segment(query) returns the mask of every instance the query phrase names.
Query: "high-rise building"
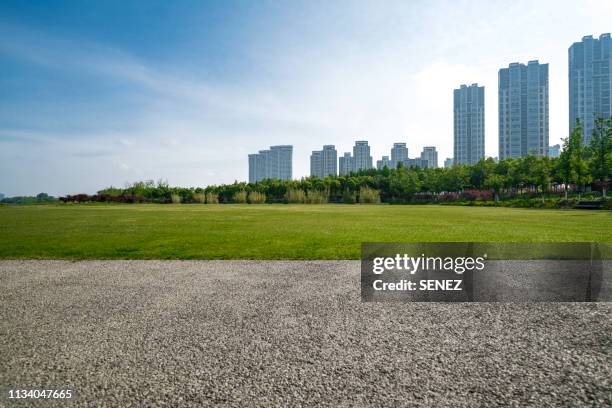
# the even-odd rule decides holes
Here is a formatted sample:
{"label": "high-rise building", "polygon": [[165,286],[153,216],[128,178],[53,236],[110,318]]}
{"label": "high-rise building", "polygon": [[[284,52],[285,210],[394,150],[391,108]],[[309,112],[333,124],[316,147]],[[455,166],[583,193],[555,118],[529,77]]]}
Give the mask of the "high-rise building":
{"label": "high-rise building", "polygon": [[255,154],[248,155],[249,163],[249,182],[253,183],[266,179],[271,179],[290,180],[292,177],[292,155],[293,147],[289,145],[281,145],[277,146],[271,146],[269,150],[262,150]]}
{"label": "high-rise building", "polygon": [[313,177],[317,177],[322,178],[321,173],[322,175],[322,152],[320,151],[312,151],[310,158],[310,176]]}
{"label": "high-rise building", "polygon": [[560,156],[560,151],[561,149],[559,144],[556,144],[549,147],[548,157],[555,158]]}
{"label": "high-rise building", "polygon": [[541,64],[537,60],[529,61],[527,65],[518,63],[511,63],[508,68],[499,69],[499,91],[498,95],[499,111],[499,159],[522,157],[531,154],[542,157],[548,155],[549,139],[549,93],[548,64]]}
{"label": "high-rise building", "polygon": [[390,167],[396,168],[398,163],[403,163],[404,160],[408,159],[408,148],[406,147],[406,143],[394,143],[393,147],[391,150],[391,160]]}
{"label": "high-rise building", "polygon": [[431,168],[437,168],[438,166],[438,152],[437,152],[435,147],[433,146],[426,146],[425,148],[424,146],[420,159],[426,161],[427,163],[426,167]]}
{"label": "high-rise building", "polygon": [[364,170],[372,168],[372,158],[370,154],[370,147],[367,141],[356,141],[353,149],[354,171]]}
{"label": "high-rise building", "polygon": [[569,129],[571,133],[576,124],[576,120],[580,119],[584,132],[584,144],[589,144],[593,132],[595,120],[599,117],[606,118],[612,116],[612,40],[609,32],[595,39],[591,35],[583,37],[582,41],[574,43],[568,50],[569,58]]}
{"label": "high-rise building", "polygon": [[382,156],[381,160],[377,160],[377,163],[376,168],[380,170],[385,168],[383,167],[387,167],[389,168],[391,167],[390,164],[389,156]]}
{"label": "high-rise building", "polygon": [[470,86],[463,85],[458,89],[454,89],[454,162],[458,164],[473,164],[484,158],[485,144],[485,112],[484,87],[473,84]]}
{"label": "high-rise building", "polygon": [[339,158],[339,175],[347,175],[353,171],[354,171],[354,160],[350,152],[345,152],[343,156]]}
{"label": "high-rise building", "polygon": [[444,168],[451,168],[453,165],[453,158],[446,158],[444,162]]}
{"label": "high-rise building", "polygon": [[310,166],[311,170],[311,176],[315,176],[322,178],[332,175],[333,176],[337,175],[337,152],[334,145],[324,145],[322,151],[313,151],[311,157],[311,162]]}

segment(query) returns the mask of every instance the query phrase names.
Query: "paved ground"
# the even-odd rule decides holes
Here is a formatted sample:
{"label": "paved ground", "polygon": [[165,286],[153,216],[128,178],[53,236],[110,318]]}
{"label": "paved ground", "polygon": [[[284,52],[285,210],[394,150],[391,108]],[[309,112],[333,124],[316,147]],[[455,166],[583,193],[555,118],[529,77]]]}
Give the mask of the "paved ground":
{"label": "paved ground", "polygon": [[[0,387],[39,388],[70,386],[77,392],[77,406],[199,406],[203,405],[344,406],[610,406],[612,402],[612,304],[376,304],[359,302],[359,262],[151,261],[97,261],[79,262],[43,261],[1,261],[0,266]],[[0,398],[0,405],[15,405]]]}

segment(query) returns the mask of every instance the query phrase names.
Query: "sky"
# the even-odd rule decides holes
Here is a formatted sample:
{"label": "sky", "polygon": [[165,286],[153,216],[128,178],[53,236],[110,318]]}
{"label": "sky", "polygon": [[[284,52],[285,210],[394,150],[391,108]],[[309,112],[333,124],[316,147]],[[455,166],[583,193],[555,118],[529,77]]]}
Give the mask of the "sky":
{"label": "sky", "polygon": [[3,0],[0,4],[0,194],[13,195],[93,193],[108,186],[120,186],[139,180],[167,180],[171,185],[202,186],[248,180],[248,154],[279,144],[293,144],[293,178],[309,175],[309,153],[333,143],[341,156],[358,140],[369,140],[374,161],[389,153],[393,142],[407,142],[410,157],[417,157],[424,146],[438,147],[440,166],[453,150],[453,89],[465,84],[485,85],[486,155],[497,157],[497,75],[500,68],[534,59],[550,64],[550,144],[559,143],[568,131],[567,48],[584,36],[612,32],[612,1],[355,1],[199,1],[131,1],[109,0],[41,1]]}

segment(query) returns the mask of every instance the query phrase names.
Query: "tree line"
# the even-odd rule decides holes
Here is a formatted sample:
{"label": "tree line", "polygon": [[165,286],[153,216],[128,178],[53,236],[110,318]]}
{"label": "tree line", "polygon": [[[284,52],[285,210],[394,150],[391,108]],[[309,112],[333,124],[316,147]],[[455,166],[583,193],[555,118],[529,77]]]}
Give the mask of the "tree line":
{"label": "tree line", "polygon": [[521,206],[545,206],[550,199],[557,205],[581,198],[584,194],[595,195],[605,200],[612,178],[612,119],[598,119],[589,145],[583,145],[583,131],[579,121],[568,138],[564,139],[560,156],[556,158],[529,156],[496,161],[491,158],[483,159],[473,165],[455,165],[450,168],[432,168],[404,167],[363,170],[342,176],[312,177],[285,181],[269,179],[253,183],[240,182],[196,188],[170,187],[167,182],[157,181],[136,182],[123,188],[107,188],[92,196],[82,195],[60,197],[62,201],[69,202],[73,201],[183,203],[353,203],[361,202],[410,203],[436,202],[441,203],[483,202],[494,204],[507,202]]}

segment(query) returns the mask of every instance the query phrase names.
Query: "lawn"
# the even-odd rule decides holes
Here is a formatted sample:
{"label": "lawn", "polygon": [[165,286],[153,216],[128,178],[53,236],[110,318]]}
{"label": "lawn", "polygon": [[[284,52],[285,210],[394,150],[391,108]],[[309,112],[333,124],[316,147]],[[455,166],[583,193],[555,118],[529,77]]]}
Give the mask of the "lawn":
{"label": "lawn", "polygon": [[360,242],[470,241],[555,242],[589,241],[612,242],[612,211],[546,210],[447,206],[327,205],[82,205],[0,206],[0,259],[293,259],[359,259]]}

